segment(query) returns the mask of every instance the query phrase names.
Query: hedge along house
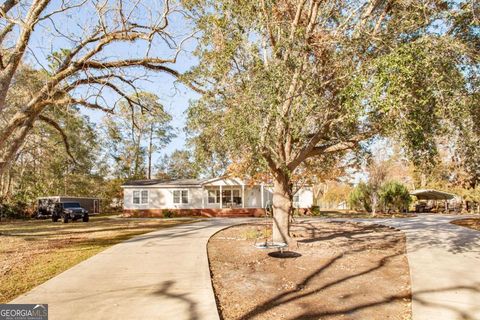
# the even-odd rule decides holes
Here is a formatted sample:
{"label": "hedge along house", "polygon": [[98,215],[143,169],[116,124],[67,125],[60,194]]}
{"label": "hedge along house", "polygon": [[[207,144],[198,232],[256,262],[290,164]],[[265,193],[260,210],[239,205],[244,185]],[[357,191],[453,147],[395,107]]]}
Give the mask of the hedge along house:
{"label": "hedge along house", "polygon": [[[124,214],[132,216],[162,216],[165,210],[173,211],[178,216],[226,216],[230,217],[263,216],[265,207],[271,202],[273,194],[270,186],[262,184],[250,185],[239,179],[233,178],[216,178],[199,180],[189,179],[168,181],[156,180],[139,180],[126,182],[122,187],[124,191]],[[313,202],[313,193],[310,187],[304,187],[297,192],[293,199],[295,207],[301,209],[309,209]]]}

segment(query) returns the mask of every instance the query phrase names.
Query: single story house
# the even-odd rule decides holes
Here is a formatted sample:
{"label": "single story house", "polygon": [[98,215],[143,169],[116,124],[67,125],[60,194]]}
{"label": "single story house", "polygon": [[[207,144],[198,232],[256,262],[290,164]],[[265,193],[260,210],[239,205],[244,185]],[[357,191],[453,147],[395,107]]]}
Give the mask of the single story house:
{"label": "single story house", "polygon": [[[126,215],[143,216],[162,216],[165,210],[173,211],[178,216],[184,215],[193,216],[263,216],[266,205],[271,204],[273,193],[271,186],[262,184],[250,185],[238,178],[215,178],[213,179],[186,179],[169,181],[155,180],[141,180],[129,181],[122,186],[124,193],[124,211]],[[311,187],[303,187],[295,195],[293,200],[295,208],[308,209],[313,205],[313,192]]]}

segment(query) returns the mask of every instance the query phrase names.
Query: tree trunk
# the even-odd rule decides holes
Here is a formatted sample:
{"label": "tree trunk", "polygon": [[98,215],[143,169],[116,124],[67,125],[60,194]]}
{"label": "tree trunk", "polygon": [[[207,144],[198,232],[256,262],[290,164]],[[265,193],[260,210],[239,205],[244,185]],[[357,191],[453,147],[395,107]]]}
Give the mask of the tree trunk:
{"label": "tree trunk", "polygon": [[152,166],[152,162],[153,144],[153,124],[151,124],[150,127],[149,145],[148,154],[148,179],[151,179]]}
{"label": "tree trunk", "polygon": [[33,127],[35,119],[33,116],[26,120],[23,126],[17,128],[12,132],[11,139],[9,142],[9,146],[0,156],[0,177],[7,171],[18,151],[21,148],[25,141],[25,139],[28,134]]}
{"label": "tree trunk", "polygon": [[291,191],[289,187],[289,178],[283,174],[279,173],[275,175],[274,187],[273,202],[273,242],[288,243],[290,239],[289,232],[289,214],[292,207],[292,204],[290,195]]}
{"label": "tree trunk", "polygon": [[372,196],[371,200],[372,212],[372,216],[376,216],[377,203],[378,203],[377,195],[375,194],[373,195]]}
{"label": "tree trunk", "polygon": [[0,129],[0,176],[8,169],[11,163],[24,142],[27,135],[33,127],[38,115],[46,108],[43,106],[36,107],[29,104],[25,109],[17,112],[15,114],[4,127]]}

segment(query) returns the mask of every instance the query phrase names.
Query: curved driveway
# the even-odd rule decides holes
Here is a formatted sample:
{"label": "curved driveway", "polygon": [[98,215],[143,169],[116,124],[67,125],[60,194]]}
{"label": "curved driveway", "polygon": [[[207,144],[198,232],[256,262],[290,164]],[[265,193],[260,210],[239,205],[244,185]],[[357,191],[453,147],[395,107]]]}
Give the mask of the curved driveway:
{"label": "curved driveway", "polygon": [[[358,221],[392,226],[405,232],[407,239],[407,255],[410,267],[412,292],[413,296],[412,307],[413,320],[480,320],[480,232],[467,228],[451,224],[452,221],[463,217],[460,216],[434,215],[420,215],[414,218],[388,219],[350,219]],[[343,219],[330,219],[334,220],[345,220]]]}
{"label": "curved driveway", "polygon": [[248,221],[244,219],[220,219],[212,218],[193,223],[163,229],[136,237],[116,245],[86,260],[12,301],[9,303],[49,303],[49,320],[61,319],[100,319],[104,320],[115,319],[185,319],[214,320],[219,318],[211,282],[206,248],[208,239],[217,231],[226,227]]}
{"label": "curved driveway", "polygon": [[[225,227],[250,221],[247,219],[209,219],[198,222],[160,230],[137,237],[112,247],[66,271],[10,303],[48,303],[50,319],[199,319],[216,320],[218,316],[210,278],[206,246],[211,235]],[[355,220],[365,222],[387,225],[403,230],[407,237],[407,253],[411,272],[413,300],[412,306],[413,320],[435,320],[480,319],[480,232],[448,223],[460,217],[427,215],[407,219]]]}

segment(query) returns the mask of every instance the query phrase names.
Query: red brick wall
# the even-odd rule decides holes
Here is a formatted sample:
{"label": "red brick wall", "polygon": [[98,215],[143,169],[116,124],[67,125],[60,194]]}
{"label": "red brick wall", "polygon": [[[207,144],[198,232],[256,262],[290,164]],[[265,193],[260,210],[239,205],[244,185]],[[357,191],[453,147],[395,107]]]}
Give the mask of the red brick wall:
{"label": "red brick wall", "polygon": [[265,214],[265,210],[258,208],[237,208],[233,209],[124,209],[124,216],[129,217],[164,217],[163,212],[166,211],[170,211],[174,213],[174,217],[190,216],[217,217],[263,217]]}

